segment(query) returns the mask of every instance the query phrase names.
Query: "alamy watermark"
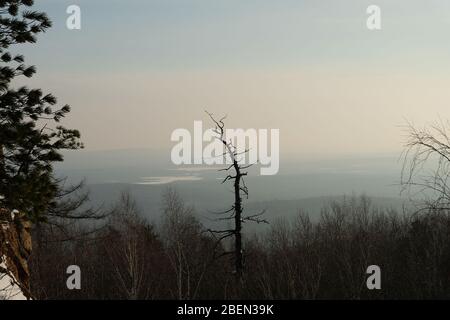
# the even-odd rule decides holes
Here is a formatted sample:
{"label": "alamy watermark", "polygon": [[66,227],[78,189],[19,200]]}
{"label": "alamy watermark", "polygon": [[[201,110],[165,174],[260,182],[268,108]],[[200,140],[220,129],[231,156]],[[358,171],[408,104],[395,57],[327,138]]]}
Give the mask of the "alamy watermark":
{"label": "alamy watermark", "polygon": [[367,8],[366,13],[369,15],[366,22],[366,25],[369,30],[380,30],[382,29],[381,22],[381,9],[379,6],[375,5],[371,5]]}
{"label": "alamy watermark", "polygon": [[[218,137],[217,132],[213,129],[203,130],[203,125],[202,121],[194,121],[193,133],[184,128],[175,129],[171,135],[171,142],[179,142],[172,148],[171,155],[171,160],[176,165],[220,165],[231,164],[234,162],[227,153],[223,144]],[[260,164],[260,175],[274,175],[278,173],[279,169],[279,153],[280,149],[279,142],[279,129],[225,129],[225,139],[231,143],[235,147],[238,163],[242,165]]]}
{"label": "alamy watermark", "polygon": [[366,273],[370,275],[367,279],[366,281],[366,285],[369,290],[375,290],[373,289],[380,290],[381,288],[381,268],[377,265],[371,265],[367,268]]}
{"label": "alamy watermark", "polygon": [[66,272],[69,276],[66,281],[66,285],[69,290],[81,290],[81,270],[79,266],[75,265],[70,265],[69,267],[68,265]]}
{"label": "alamy watermark", "polygon": [[72,30],[81,30],[81,8],[77,5],[71,5],[66,9],[66,13],[69,14],[69,15],[66,21],[66,25],[67,29]]}

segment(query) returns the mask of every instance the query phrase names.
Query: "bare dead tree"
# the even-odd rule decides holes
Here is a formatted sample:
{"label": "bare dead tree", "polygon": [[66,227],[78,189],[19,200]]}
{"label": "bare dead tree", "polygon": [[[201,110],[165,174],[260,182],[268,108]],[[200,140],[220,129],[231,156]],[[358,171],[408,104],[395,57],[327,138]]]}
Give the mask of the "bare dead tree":
{"label": "bare dead tree", "polygon": [[449,135],[450,123],[441,122],[424,129],[418,129],[411,124],[407,125],[408,138],[405,151],[403,155],[403,165],[401,179],[401,184],[404,191],[409,191],[412,198],[422,198],[418,211],[448,211],[450,208],[450,185],[449,181],[450,171],[450,139]]}
{"label": "bare dead tree", "polygon": [[224,121],[226,116],[216,120],[212,113],[206,112],[215,125],[214,132],[217,136],[216,137],[224,147],[224,153],[220,156],[225,157],[229,157],[231,164],[227,167],[220,170],[226,172],[227,176],[223,179],[222,184],[228,181],[233,181],[234,193],[234,204],[229,209],[219,214],[226,215],[218,220],[230,220],[234,221],[234,228],[225,230],[215,230],[209,229],[208,231],[216,237],[218,245],[228,238],[234,237],[234,251],[222,252],[221,256],[233,253],[235,262],[235,275],[238,280],[242,282],[244,266],[243,255],[242,230],[242,224],[246,222],[269,223],[261,217],[265,211],[249,216],[243,216],[243,211],[242,196],[248,197],[249,193],[244,178],[249,174],[245,170],[254,164],[242,165],[239,157],[245,156],[249,151],[248,149],[241,151],[237,147],[231,140],[227,140]]}

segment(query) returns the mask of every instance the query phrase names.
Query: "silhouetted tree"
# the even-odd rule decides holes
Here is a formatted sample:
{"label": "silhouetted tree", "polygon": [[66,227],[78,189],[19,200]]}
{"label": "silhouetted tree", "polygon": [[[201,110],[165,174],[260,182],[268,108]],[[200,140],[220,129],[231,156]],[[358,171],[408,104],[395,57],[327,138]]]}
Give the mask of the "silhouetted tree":
{"label": "silhouetted tree", "polygon": [[222,213],[227,215],[219,220],[234,220],[234,228],[226,230],[210,230],[211,233],[216,235],[218,243],[230,237],[234,237],[234,250],[229,252],[222,253],[222,255],[233,254],[235,262],[235,272],[237,280],[242,281],[244,268],[243,259],[242,224],[249,221],[260,223],[267,223],[267,221],[261,218],[264,212],[248,216],[243,216],[243,211],[242,196],[248,197],[248,189],[243,178],[249,174],[245,170],[254,164],[241,165],[240,157],[248,153],[248,149],[242,150],[238,150],[236,145],[231,141],[227,140],[224,121],[225,117],[218,120],[215,119],[212,114],[207,112],[208,115],[215,125],[214,131],[217,135],[216,137],[224,147],[224,156],[229,157],[231,164],[226,168],[222,170],[228,173],[222,182],[233,181],[234,197],[234,203],[230,209]]}
{"label": "silhouetted tree", "polygon": [[441,123],[422,129],[418,129],[410,124],[407,128],[408,140],[406,144],[406,149],[404,153],[404,160],[401,181],[404,191],[409,191],[416,200],[420,196],[419,212],[450,210],[450,138],[448,131],[450,127],[450,123]]}
{"label": "silhouetted tree", "polygon": [[35,72],[35,67],[24,65],[24,56],[11,54],[8,50],[12,45],[35,42],[37,34],[45,31],[51,26],[51,22],[45,13],[30,10],[33,4],[33,0],[2,0],[0,4],[0,60],[2,64],[0,68],[0,206],[11,210],[16,209],[25,213],[34,221],[45,220],[50,208],[56,205],[55,197],[58,193],[58,181],[53,175],[53,163],[63,159],[60,151],[66,149],[77,149],[83,147],[79,140],[80,135],[77,130],[67,129],[57,124],[70,110],[69,106],[54,108],[57,102],[55,97],[50,94],[45,94],[39,89],[30,89],[26,87],[12,88],[13,79],[23,76],[32,77]]}

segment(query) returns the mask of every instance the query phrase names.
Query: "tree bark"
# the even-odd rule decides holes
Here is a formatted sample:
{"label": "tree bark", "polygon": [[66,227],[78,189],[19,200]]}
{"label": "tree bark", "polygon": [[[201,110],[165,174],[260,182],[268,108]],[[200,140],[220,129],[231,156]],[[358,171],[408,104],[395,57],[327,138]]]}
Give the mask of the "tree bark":
{"label": "tree bark", "polygon": [[243,275],[243,264],[242,241],[242,233],[241,235],[242,227],[242,200],[240,192],[241,185],[240,187],[241,179],[242,175],[241,174],[240,168],[236,160],[234,160],[234,167],[236,171],[236,177],[234,182],[235,204],[235,260],[236,276],[238,280],[241,280]]}

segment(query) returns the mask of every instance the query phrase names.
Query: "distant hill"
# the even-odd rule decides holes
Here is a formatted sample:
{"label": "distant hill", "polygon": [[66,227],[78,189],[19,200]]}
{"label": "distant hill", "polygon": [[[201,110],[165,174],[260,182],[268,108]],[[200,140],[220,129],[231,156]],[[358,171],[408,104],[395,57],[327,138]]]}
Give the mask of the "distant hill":
{"label": "distant hill", "polygon": [[[221,211],[228,208],[233,202],[232,184],[221,184],[224,172],[218,172],[217,168],[188,166],[183,168],[170,164],[169,151],[153,150],[111,150],[113,151],[78,152],[65,154],[65,161],[56,169],[58,176],[68,177],[70,181],[81,181],[84,177],[91,192],[91,205],[109,207],[120,198],[120,192],[127,191],[136,199],[143,216],[154,221],[159,218],[161,210],[161,195],[168,186],[175,187],[186,202],[195,207],[201,220],[207,222],[213,216],[210,211]],[[317,218],[322,207],[332,200],[337,200],[344,195],[348,196],[365,194],[372,198],[375,206],[386,207],[401,210],[403,202],[400,198],[398,183],[400,170],[396,156],[390,155],[380,156],[327,158],[313,160],[304,158],[296,160],[283,157],[280,166],[280,173],[274,176],[260,176],[255,168],[251,168],[246,183],[249,188],[249,199],[244,201],[245,212],[257,212],[266,208],[268,219],[272,221],[279,217],[294,217],[299,209],[309,212],[313,218]]]}
{"label": "distant hill", "polygon": [[[270,199],[266,194],[259,194],[254,189],[253,198],[257,201],[248,200],[244,201],[244,213],[249,214],[257,213],[265,209],[265,218],[271,223],[282,217],[289,220],[295,217],[300,209],[310,214],[311,218],[315,221],[320,215],[321,209],[333,201],[343,200],[345,193],[347,198],[353,195],[361,195],[355,192],[342,193],[342,195],[307,197],[303,198],[299,195],[297,199]],[[119,199],[122,192],[128,192],[134,197],[143,216],[154,222],[159,220],[162,206],[161,197],[168,185],[145,185],[113,183],[109,184],[90,185],[91,197],[91,204],[95,206],[103,205],[106,209]],[[169,184],[176,188],[188,204],[194,206],[201,221],[207,225],[214,224],[211,220],[218,216],[212,212],[219,212],[228,208],[233,202],[233,196],[230,188],[215,181],[204,180],[206,181],[181,182]],[[374,207],[394,209],[401,212],[405,201],[400,198],[372,196],[368,194]],[[250,230],[254,228],[249,226]]]}

